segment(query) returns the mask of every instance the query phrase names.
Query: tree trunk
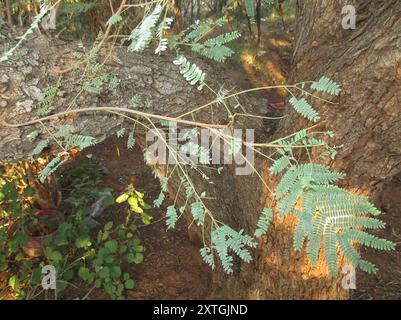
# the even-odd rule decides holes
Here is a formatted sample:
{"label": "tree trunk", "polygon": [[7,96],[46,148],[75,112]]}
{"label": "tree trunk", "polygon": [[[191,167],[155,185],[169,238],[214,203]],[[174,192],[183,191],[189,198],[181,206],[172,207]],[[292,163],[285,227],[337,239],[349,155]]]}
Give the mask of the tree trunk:
{"label": "tree trunk", "polygon": [[17,5],[18,3],[18,16],[19,26],[22,28],[24,25],[23,17],[23,13],[25,9],[23,5],[20,0],[18,0]]}
{"label": "tree trunk", "polygon": [[[401,172],[401,147],[399,138],[401,134],[399,104],[401,97],[400,87],[401,81],[401,2],[396,0],[380,1],[367,0],[347,1],[328,1],[299,1],[298,16],[297,41],[294,57],[292,81],[316,79],[323,75],[333,78],[344,88],[337,105],[333,107],[323,103],[316,103],[318,110],[327,124],[327,128],[337,133],[335,143],[345,145],[334,163],[334,167],[347,173],[347,182],[349,186],[359,187],[375,195],[382,183]],[[343,30],[341,23],[341,12],[343,5],[355,4],[358,19],[355,30]],[[295,122],[288,117],[282,124],[283,129],[294,128]]]}
{"label": "tree trunk", "polygon": [[[346,186],[367,194],[374,200],[380,196],[380,191],[384,183],[401,172],[401,147],[399,141],[401,134],[401,114],[399,110],[401,75],[401,2],[397,1],[299,0],[295,50],[293,60],[293,69],[291,83],[308,80],[316,80],[325,75],[332,78],[342,85],[343,91],[338,101],[338,105],[332,106],[314,100],[314,104],[326,122],[326,129],[337,132],[335,144],[344,146],[337,159],[332,164],[332,168],[347,173]],[[340,279],[329,281],[324,270],[319,269],[311,270],[306,263],[305,254],[295,254],[291,246],[291,218],[284,221],[275,220],[273,227],[269,231],[266,242],[259,250],[253,267],[244,266],[236,280],[227,282],[230,289],[239,292],[245,289],[244,297],[277,298],[303,298],[338,299],[347,297],[347,292],[340,287]],[[355,30],[345,30],[342,26],[342,7],[350,4],[355,6],[358,18]],[[292,111],[292,115],[281,122],[277,136],[281,136],[306,126]],[[245,285],[240,280],[249,282]]]}
{"label": "tree trunk", "polygon": [[11,28],[13,27],[13,23],[11,9],[10,0],[6,0],[6,11],[7,19],[7,23],[10,29]]}
{"label": "tree trunk", "polygon": [[261,0],[257,0],[256,5],[256,15],[257,33],[257,47],[258,49],[260,44],[261,38],[261,17],[262,19],[261,14],[262,5]]}
{"label": "tree trunk", "polygon": [[201,17],[201,0],[197,0],[197,19],[200,19]]}
{"label": "tree trunk", "polygon": [[191,0],[190,3],[191,7],[190,12],[190,24],[192,24],[194,20],[194,0]]}
{"label": "tree trunk", "polygon": [[0,1],[0,19],[3,19],[4,16],[3,11],[3,3],[4,2]]}
{"label": "tree trunk", "polygon": [[246,9],[242,7],[242,5],[240,0],[237,0],[236,3],[240,12],[245,15],[245,16],[247,20],[247,24],[250,36],[251,38],[252,36],[252,29],[251,22],[246,12]]}
{"label": "tree trunk", "polygon": [[172,5],[172,10],[174,14],[174,30],[179,32],[180,31],[183,29],[184,25],[184,19],[182,13],[181,4],[181,0],[173,0]]}

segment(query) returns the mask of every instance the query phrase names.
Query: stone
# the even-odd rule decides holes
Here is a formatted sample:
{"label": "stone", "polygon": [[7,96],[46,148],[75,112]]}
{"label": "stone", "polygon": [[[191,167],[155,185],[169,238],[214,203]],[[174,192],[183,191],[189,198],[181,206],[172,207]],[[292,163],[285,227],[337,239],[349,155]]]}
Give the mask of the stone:
{"label": "stone", "polygon": [[21,107],[27,111],[27,112],[31,112],[32,110],[32,106],[34,102],[33,100],[24,100],[26,101],[18,102],[16,104],[17,108],[21,108]]}
{"label": "stone", "polygon": [[31,74],[33,70],[34,69],[30,66],[26,66],[22,67],[19,69],[25,76]]}
{"label": "stone", "polygon": [[6,74],[2,74],[1,76],[0,74],[0,83],[7,83],[9,82],[9,78]]}
{"label": "stone", "polygon": [[4,94],[8,89],[8,86],[0,83],[0,94]]}
{"label": "stone", "polygon": [[38,87],[32,86],[27,87],[23,88],[24,93],[34,100],[41,101],[42,101],[44,97],[42,92]]}

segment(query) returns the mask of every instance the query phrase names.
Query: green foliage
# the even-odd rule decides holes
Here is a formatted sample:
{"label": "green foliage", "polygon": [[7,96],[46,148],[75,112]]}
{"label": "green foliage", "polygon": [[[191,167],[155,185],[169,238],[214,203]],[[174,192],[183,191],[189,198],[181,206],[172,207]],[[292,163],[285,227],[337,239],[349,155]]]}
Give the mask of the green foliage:
{"label": "green foliage", "polygon": [[276,188],[275,192],[275,196],[280,200],[287,197],[293,192],[297,185],[301,185],[302,189],[310,187],[312,185],[323,185],[333,183],[343,178],[345,174],[330,171],[328,167],[324,165],[314,164],[304,164],[290,168],[283,176]]}
{"label": "green foliage", "polygon": [[245,7],[247,15],[252,23],[255,23],[255,4],[254,0],[245,0]]}
{"label": "green foliage", "polygon": [[[52,141],[55,141],[59,146],[63,148],[63,152],[73,148],[78,148],[82,150],[96,144],[97,140],[93,137],[80,135],[74,133],[74,127],[70,125],[62,125],[57,132],[53,134],[49,137],[47,139],[39,141],[35,148],[31,152],[29,156],[31,159],[35,157],[40,155],[45,149],[49,147]],[[40,173],[39,177],[42,182],[49,176],[55,172],[65,163],[69,160],[67,155],[64,159],[57,157],[53,158]]]}
{"label": "green foliage", "polygon": [[96,253],[85,266],[80,268],[80,275],[81,279],[98,288],[103,287],[108,294],[114,299],[124,299],[123,291],[133,289],[135,283],[128,273],[123,271],[123,266],[120,261],[131,264],[138,264],[143,262],[143,255],[144,249],[139,239],[133,235],[136,230],[135,224],[127,225],[119,225],[113,229],[113,223],[109,222],[97,233],[97,244],[98,248]]}
{"label": "green foliage", "polygon": [[281,155],[290,154],[292,155],[293,153],[294,146],[297,145],[304,144],[305,139],[307,139],[308,133],[306,129],[303,129],[295,133],[290,137],[286,139],[280,139],[276,142],[279,144],[284,146],[278,149],[278,151]]}
{"label": "green foliage", "polygon": [[129,133],[127,141],[127,148],[129,149],[133,149],[135,145],[135,133],[133,130]]}
{"label": "green foliage", "polygon": [[[309,259],[313,265],[317,260],[322,237],[324,237],[325,251],[325,256],[330,274],[334,277],[337,275],[337,257],[336,246],[337,244],[344,255],[355,267],[359,267],[363,270],[370,273],[375,271],[374,265],[363,260],[353,247],[352,242],[358,239],[361,244],[367,243],[372,247],[383,248],[387,250],[394,249],[394,245],[390,242],[371,236],[358,228],[371,229],[384,228],[384,223],[377,219],[366,216],[369,214],[378,214],[378,210],[371,205],[365,197],[350,194],[346,191],[334,186],[319,186],[307,192],[304,196],[305,200],[302,204],[304,214],[308,214],[313,216],[313,227],[306,236],[309,241],[307,250]],[[356,239],[352,238],[356,235]]]}
{"label": "green foliage", "polygon": [[317,111],[313,109],[313,107],[309,104],[305,98],[303,98],[299,100],[297,98],[293,97],[289,100],[290,103],[296,111],[304,117],[312,121],[316,122],[320,120],[320,116],[318,115]]}
{"label": "green foliage", "polygon": [[63,160],[58,157],[54,157],[39,174],[39,178],[42,183],[44,182],[46,178],[56,172],[58,168],[68,161],[68,159],[65,159]]}
{"label": "green foliage", "polygon": [[276,1],[277,0],[262,0],[262,5],[266,7],[268,7],[272,5],[275,5]]}
{"label": "green foliage", "polygon": [[85,136],[76,134],[72,134],[64,137],[65,145],[65,149],[69,149],[77,147],[81,150],[97,144],[97,140],[94,138],[89,136]]}
{"label": "green foliage", "polygon": [[225,45],[237,39],[241,36],[240,32],[236,31],[225,33],[205,40],[206,36],[213,31],[216,27],[220,27],[225,24],[226,20],[222,19],[213,20],[209,19],[204,22],[199,24],[195,23],[189,29],[189,33],[187,30],[171,41],[171,46],[174,48],[181,42],[191,47],[191,50],[214,61],[223,63],[234,54],[234,51]]}
{"label": "green foliage", "polygon": [[168,228],[166,229],[171,229],[175,228],[176,223],[178,219],[177,211],[176,210],[174,206],[169,206],[167,209],[166,217],[167,216],[166,224]]}
{"label": "green foliage", "polygon": [[213,28],[222,26],[225,24],[225,20],[223,18],[215,20],[209,19],[201,23],[195,23],[191,25],[189,29],[189,33],[188,30],[184,30],[179,36],[184,37],[183,40],[186,43],[195,43],[199,41],[207,35]]}
{"label": "green foliage", "polygon": [[156,208],[159,208],[162,204],[164,202],[165,196],[164,192],[160,192],[159,196],[155,199],[153,203]]}
{"label": "green foliage", "polygon": [[63,1],[62,5],[60,9],[60,14],[71,15],[77,15],[86,13],[90,10],[94,9],[97,4],[96,2],[79,2],[73,1],[69,0],[71,1]]}
{"label": "green foliage", "polygon": [[181,55],[175,60],[174,59],[174,64],[180,67],[180,72],[184,77],[191,85],[195,85],[198,84],[198,90],[202,90],[205,84],[204,79],[205,81],[205,74],[199,67],[194,64],[191,64],[185,57]]}
{"label": "green foliage", "polygon": [[116,24],[117,24],[123,20],[122,16],[119,14],[117,13],[110,17],[111,18],[107,21],[106,25],[111,26],[115,25]]}
{"label": "green foliage", "polygon": [[73,126],[69,125],[63,125],[59,127],[59,130],[50,137],[44,140],[41,140],[31,152],[29,156],[31,158],[38,156],[48,147],[53,140],[54,140],[61,146],[66,150],[73,148],[78,148],[82,150],[88,147],[95,145],[97,142],[95,138],[87,136],[79,135],[74,133],[75,130]]}
{"label": "green foliage", "polygon": [[242,140],[237,139],[233,138],[234,139],[229,139],[228,150],[228,154],[230,155],[234,155],[238,154],[241,150],[242,146]]}
{"label": "green foliage", "polygon": [[[380,239],[362,230],[384,228],[384,223],[378,219],[370,217],[368,215],[379,215],[380,211],[371,204],[366,197],[352,194],[332,184],[343,178],[343,174],[330,171],[327,166],[315,164],[305,164],[291,167],[283,176],[276,188],[275,195],[280,208],[279,215],[284,216],[292,212],[298,219],[293,238],[293,245],[295,250],[300,250],[308,239],[307,250],[308,258],[312,265],[316,264],[320,249],[323,245],[326,264],[330,275],[336,277],[338,273],[338,248],[349,262],[365,271],[370,273],[376,270],[373,264],[362,259],[358,251],[354,248],[353,243],[357,243],[378,249],[387,250],[394,249],[394,244],[389,241]],[[302,210],[294,212],[294,206],[299,202]]]}
{"label": "green foliage", "polygon": [[126,128],[122,127],[124,128],[122,128],[116,132],[117,139],[118,138],[122,138],[124,135],[126,131]]}
{"label": "green foliage", "polygon": [[130,208],[130,212],[140,217],[142,223],[146,224],[150,224],[153,218],[147,211],[147,210],[151,208],[144,200],[144,193],[136,190],[132,185],[129,185],[126,192],[120,195],[115,201],[120,204],[126,202],[128,203]]}
{"label": "green foliage", "polygon": [[335,82],[327,77],[323,76],[320,80],[311,84],[311,89],[317,90],[317,91],[329,93],[329,94],[338,96],[340,94],[341,90],[340,86]]}
{"label": "green foliage", "polygon": [[60,91],[61,81],[61,77],[56,84],[48,87],[45,91],[44,94],[43,100],[33,106],[33,110],[34,108],[36,110],[36,114],[41,117],[44,116],[49,115],[54,109],[54,108],[53,104],[56,97],[56,96],[60,96],[64,93]]}
{"label": "green foliage", "polygon": [[167,17],[165,17],[158,26],[156,35],[159,39],[159,43],[155,51],[156,54],[160,54],[162,52],[167,50],[168,46],[168,39],[163,37],[165,31],[169,29],[170,29],[172,23],[174,19]]}
{"label": "green foliage", "polygon": [[203,204],[200,202],[196,202],[191,204],[191,213],[195,221],[198,226],[202,226],[204,224],[205,216],[205,211]]}
{"label": "green foliage", "polygon": [[101,75],[85,81],[83,85],[83,89],[87,92],[95,95],[99,95],[102,92],[104,83],[107,81],[108,77],[107,75]]}
{"label": "green foliage", "polygon": [[72,166],[65,170],[60,173],[60,181],[62,185],[71,185],[76,186],[77,189],[80,189],[93,187],[101,183],[108,172],[106,167],[98,163],[94,158],[88,158]]}
{"label": "green foliage", "polygon": [[116,88],[119,83],[119,79],[115,76],[111,74],[104,72],[104,64],[98,63],[98,58],[99,50],[98,45],[104,37],[104,33],[99,32],[94,45],[88,52],[83,45],[80,46],[84,53],[79,52],[75,52],[75,57],[82,60],[86,63],[85,71],[79,81],[79,83],[84,91],[94,95],[99,95],[107,89],[112,90]]}
{"label": "green foliage", "polygon": [[202,258],[205,262],[207,264],[211,267],[212,271],[213,270],[215,269],[215,265],[214,258],[212,252],[212,250],[208,247],[204,246],[206,247],[204,247],[200,249],[200,253]]}
{"label": "green foliage", "polygon": [[229,33],[223,34],[216,37],[206,40],[203,44],[199,43],[193,44],[192,49],[193,51],[198,53],[212,60],[219,62],[225,62],[227,58],[231,57],[235,51],[224,45],[239,38],[241,35],[238,31],[234,31]]}
{"label": "green foliage", "polygon": [[26,136],[29,142],[33,142],[39,135],[39,132],[36,130],[33,131]]}
{"label": "green foliage", "polygon": [[130,108],[134,108],[133,109],[137,108],[140,104],[142,100],[141,96],[139,94],[135,94],[131,99],[129,103]]}
{"label": "green foliage", "polygon": [[[57,295],[60,296],[70,284],[84,286],[82,282],[93,288],[102,288],[114,299],[124,299],[125,291],[135,288],[135,281],[131,278],[127,268],[131,265],[142,263],[144,258],[144,249],[137,235],[137,228],[135,223],[127,220],[125,224],[114,225],[113,221],[109,221],[102,225],[89,216],[91,209],[91,203],[96,200],[93,190],[101,183],[106,172],[104,168],[92,162],[91,159],[65,170],[62,174],[61,183],[68,192],[67,199],[71,209],[71,214],[60,217],[53,221],[49,219],[35,218],[27,206],[31,193],[27,188],[22,195],[18,192],[16,182],[3,184],[0,189],[0,206],[5,210],[0,217],[0,223],[14,224],[12,228],[0,228],[0,271],[9,270],[7,274],[9,286],[20,300],[30,296],[41,282],[42,276],[42,267],[49,264],[55,266],[57,273]],[[53,232],[47,232],[43,245],[43,254],[34,258],[25,256],[25,248],[31,236],[31,230],[43,230],[35,227],[44,225]],[[138,192],[138,198],[144,195]],[[15,234],[14,230],[21,230]]]}
{"label": "green foliage", "polygon": [[88,12],[93,11],[101,7],[101,2],[97,1],[85,2],[73,0],[63,0],[60,4],[57,15],[57,27],[56,32],[64,38],[80,39],[87,38],[93,41],[92,34],[90,28],[91,21]]}
{"label": "green foliage", "polygon": [[154,30],[159,19],[163,8],[160,4],[156,4],[154,10],[144,19],[142,23],[133,30],[129,38],[131,42],[130,46],[128,48],[129,51],[141,52],[148,46],[154,35]]}
{"label": "green foliage", "polygon": [[[297,112],[307,119],[316,122],[320,120],[320,117],[318,113],[309,103],[305,98],[297,99],[295,95],[293,95],[289,102]],[[332,95],[337,95],[341,92],[341,88],[337,83],[332,80],[328,78],[323,76],[319,81],[311,82],[311,89],[331,94]],[[305,90],[305,83],[302,84],[300,89],[297,85],[296,88],[302,91],[307,97],[310,93]]]}
{"label": "green foliage", "polygon": [[48,139],[44,140],[41,140],[35,147],[31,152],[29,155],[29,158],[32,159],[36,156],[40,155],[49,145],[50,144],[50,140]]}
{"label": "green foliage", "polygon": [[235,254],[244,262],[248,263],[253,259],[249,251],[246,247],[255,248],[257,244],[251,236],[244,234],[243,229],[238,232],[226,225],[224,225],[217,228],[212,231],[211,239],[212,249],[215,250],[221,262],[224,271],[230,275],[233,271],[233,257],[229,253],[230,250],[234,251]]}
{"label": "green foliage", "polygon": [[274,161],[273,165],[270,168],[271,173],[274,174],[278,174],[288,167],[291,163],[290,157],[286,156],[282,156],[282,157]]}
{"label": "green foliage", "polygon": [[18,40],[17,44],[7,51],[0,56],[0,62],[4,62],[7,61],[27,38],[29,35],[33,34],[34,30],[37,29],[43,17],[47,14],[51,7],[51,6],[45,3],[41,3],[40,12],[34,17],[32,22],[29,27],[21,37],[19,37],[19,42]]}
{"label": "green foliage", "polygon": [[257,224],[257,228],[254,233],[254,235],[257,239],[258,238],[266,234],[268,228],[270,224],[271,220],[273,216],[273,212],[272,209],[270,209],[264,208]]}

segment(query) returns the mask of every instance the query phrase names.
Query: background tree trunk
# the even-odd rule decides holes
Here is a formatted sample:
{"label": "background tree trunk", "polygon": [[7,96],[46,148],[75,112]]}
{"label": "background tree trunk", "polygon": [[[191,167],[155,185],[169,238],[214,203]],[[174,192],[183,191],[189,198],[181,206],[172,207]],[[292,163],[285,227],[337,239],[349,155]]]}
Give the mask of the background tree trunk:
{"label": "background tree trunk", "polygon": [[256,15],[257,33],[257,47],[259,48],[260,43],[261,39],[262,32],[261,27],[261,21],[262,17],[261,16],[262,4],[261,0],[257,0],[256,3]]}
{"label": "background tree trunk", "polygon": [[181,0],[173,0],[172,5],[174,16],[174,30],[179,31],[180,31],[183,29],[184,25],[184,19],[182,13],[181,4]]}
{"label": "background tree trunk", "polygon": [[[298,25],[296,37],[297,41],[294,56],[292,81],[317,79],[322,75],[334,78],[344,88],[337,105],[333,107],[323,103],[317,103],[318,110],[327,122],[327,128],[337,133],[335,144],[345,146],[334,163],[336,169],[345,171],[348,175],[346,180],[348,185],[361,188],[373,194],[379,189],[381,183],[401,172],[401,147],[399,138],[401,134],[399,104],[401,97],[400,87],[401,81],[401,2],[396,0],[382,1],[337,1],[304,1],[298,1]],[[341,25],[341,9],[346,4],[355,4],[358,19],[355,30],[344,30]],[[294,125],[300,127],[290,116],[282,125],[283,130],[292,129]]]}
{"label": "background tree trunk", "polygon": [[3,11],[3,3],[4,2],[0,1],[0,17],[2,20],[4,16]]}
{"label": "background tree trunk", "polygon": [[6,9],[7,23],[10,29],[11,28],[13,27],[13,23],[11,9],[10,0],[6,0]]}

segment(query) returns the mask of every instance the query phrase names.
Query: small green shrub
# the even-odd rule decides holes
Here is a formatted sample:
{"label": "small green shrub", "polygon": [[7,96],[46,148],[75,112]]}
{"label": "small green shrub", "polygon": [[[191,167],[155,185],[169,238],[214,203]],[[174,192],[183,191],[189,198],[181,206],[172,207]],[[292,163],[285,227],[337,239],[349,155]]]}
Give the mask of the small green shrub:
{"label": "small green shrub", "polygon": [[[44,293],[41,286],[42,276],[42,268],[46,265],[53,265],[57,271],[55,297],[59,297],[70,285],[82,287],[91,287],[86,296],[95,289],[102,288],[112,299],[124,299],[126,290],[132,290],[135,286],[135,282],[128,273],[131,266],[142,263],[144,258],[144,248],[138,236],[136,222],[128,218],[124,223],[105,222],[103,226],[89,215],[93,210],[93,203],[105,189],[96,188],[102,181],[107,172],[106,168],[88,159],[63,171],[60,181],[67,190],[65,202],[69,204],[68,211],[55,225],[51,225],[49,221],[45,221],[52,231],[43,241],[43,251],[40,256],[29,257],[24,249],[30,238],[31,234],[27,232],[27,225],[30,229],[40,222],[32,214],[35,210],[30,203],[33,190],[26,188],[22,191],[18,189],[18,181],[7,182],[0,187],[0,205],[2,209],[0,216],[0,272],[6,272],[9,286],[18,299],[31,299]],[[150,223],[152,217],[143,211],[151,208],[143,200],[145,194],[130,187],[127,193],[131,211],[139,215],[144,223]],[[116,199],[112,197],[104,201],[105,205],[102,210],[114,203]]]}

